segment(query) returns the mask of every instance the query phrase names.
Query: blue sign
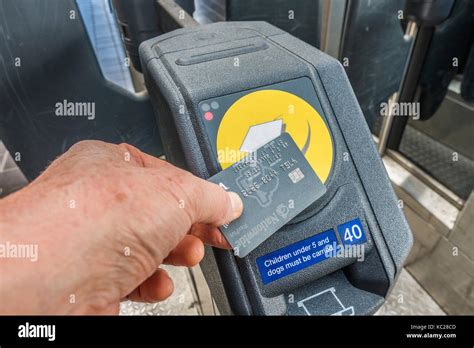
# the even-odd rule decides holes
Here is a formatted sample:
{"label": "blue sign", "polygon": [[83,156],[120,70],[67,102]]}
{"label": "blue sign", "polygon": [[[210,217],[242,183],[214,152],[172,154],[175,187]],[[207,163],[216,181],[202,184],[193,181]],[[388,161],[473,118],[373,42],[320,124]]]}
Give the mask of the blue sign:
{"label": "blue sign", "polygon": [[361,222],[359,218],[355,219],[340,225],[337,228],[338,233],[343,244],[346,245],[351,245],[362,244],[367,241],[365,233]]}
{"label": "blue sign", "polygon": [[257,258],[256,262],[260,272],[263,283],[267,284],[276,280],[323,261],[330,257],[332,252],[337,248],[338,242],[334,230],[331,229],[301,241],[295,243],[275,251]]}

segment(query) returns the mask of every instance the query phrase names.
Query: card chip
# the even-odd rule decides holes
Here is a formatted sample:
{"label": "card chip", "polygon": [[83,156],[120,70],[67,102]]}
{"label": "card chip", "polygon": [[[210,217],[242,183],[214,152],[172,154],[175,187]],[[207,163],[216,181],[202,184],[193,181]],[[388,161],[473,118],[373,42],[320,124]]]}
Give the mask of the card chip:
{"label": "card chip", "polygon": [[302,172],[299,167],[295,169],[288,174],[289,177],[294,184],[298,183],[298,182],[304,178],[304,174]]}

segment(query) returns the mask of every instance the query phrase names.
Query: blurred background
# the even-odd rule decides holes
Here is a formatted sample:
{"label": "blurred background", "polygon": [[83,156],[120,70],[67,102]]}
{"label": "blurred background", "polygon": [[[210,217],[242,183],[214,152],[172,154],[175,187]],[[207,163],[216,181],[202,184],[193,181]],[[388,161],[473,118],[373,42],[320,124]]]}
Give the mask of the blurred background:
{"label": "blurred background", "polygon": [[[139,18],[146,25],[141,32],[133,31],[114,9],[133,11],[124,8],[123,1],[93,0],[0,0],[0,133],[0,197],[19,189],[35,178],[48,163],[78,140],[94,138],[112,142],[128,142],[151,154],[161,155],[161,144],[138,62],[138,44],[145,39],[158,35],[164,24],[156,22],[156,2],[167,8],[177,5],[186,11],[183,21],[189,25],[226,21],[265,20],[338,59],[344,66],[414,235],[415,244],[399,280],[387,302],[377,314],[474,314],[474,127],[474,0],[456,0],[448,15],[440,21],[406,16],[404,0],[135,0],[138,6],[151,6],[150,18]],[[175,294],[167,301],[157,304],[123,303],[121,313],[126,315],[195,314],[218,314],[199,267],[191,269],[167,267],[176,284]],[[59,92],[64,98],[88,101],[101,98],[96,111],[107,116],[91,122],[82,119],[66,120],[55,118],[53,106]],[[391,100],[418,102],[421,110],[416,118],[381,117],[381,104]],[[23,65],[35,68],[17,69]]]}

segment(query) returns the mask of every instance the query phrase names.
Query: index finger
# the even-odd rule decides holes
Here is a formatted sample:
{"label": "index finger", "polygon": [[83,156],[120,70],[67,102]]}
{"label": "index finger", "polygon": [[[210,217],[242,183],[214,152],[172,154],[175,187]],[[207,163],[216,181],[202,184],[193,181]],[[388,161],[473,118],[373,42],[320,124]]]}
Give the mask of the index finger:
{"label": "index finger", "polygon": [[231,249],[230,245],[222,233],[217,227],[205,224],[197,223],[191,227],[190,234],[191,234],[199,238],[204,243],[211,246],[224,249]]}

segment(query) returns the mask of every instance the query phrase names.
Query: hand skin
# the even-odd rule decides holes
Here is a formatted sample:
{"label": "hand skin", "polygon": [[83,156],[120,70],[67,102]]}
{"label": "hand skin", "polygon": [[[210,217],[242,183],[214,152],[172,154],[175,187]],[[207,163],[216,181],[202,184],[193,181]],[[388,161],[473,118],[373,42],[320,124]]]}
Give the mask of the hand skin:
{"label": "hand skin", "polygon": [[53,162],[40,176],[25,188],[0,200],[0,244],[38,244],[38,258],[36,262],[23,258],[0,258],[0,314],[118,314],[120,301],[126,298],[137,301],[152,302],[164,300],[173,292],[173,283],[165,271],[158,267],[163,264],[194,266],[204,257],[204,243],[223,248],[230,248],[217,227],[239,217],[244,209],[238,194],[226,192],[218,186],[201,179],[166,162],[145,154],[127,144],[115,145],[97,141],[81,141]]}

